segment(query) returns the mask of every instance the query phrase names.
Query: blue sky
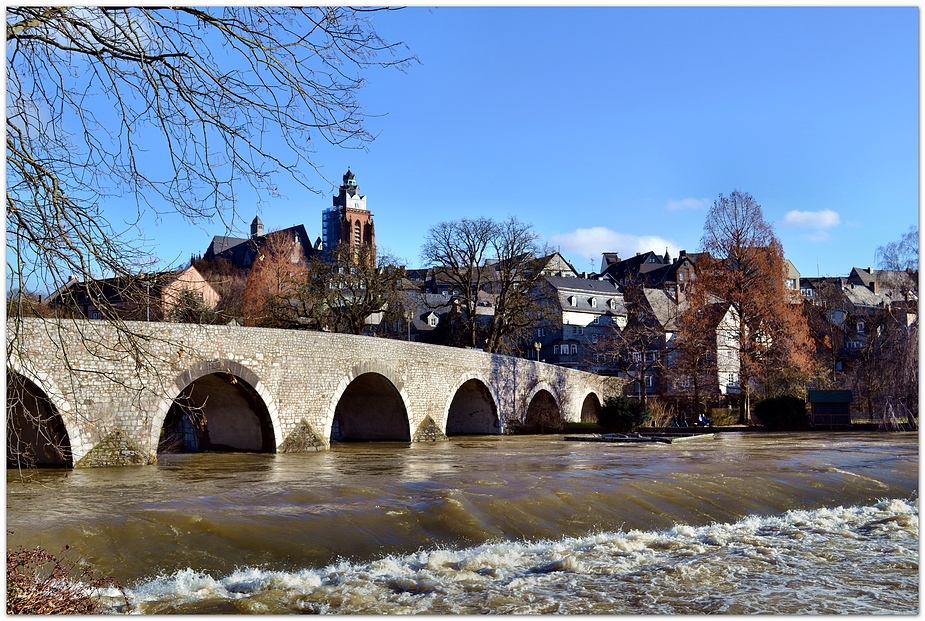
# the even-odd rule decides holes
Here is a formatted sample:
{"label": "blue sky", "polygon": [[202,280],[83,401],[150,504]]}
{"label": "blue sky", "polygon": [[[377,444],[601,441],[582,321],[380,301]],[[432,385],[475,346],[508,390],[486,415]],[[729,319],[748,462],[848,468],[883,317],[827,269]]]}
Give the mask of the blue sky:
{"label": "blue sky", "polygon": [[[420,247],[429,227],[441,221],[480,216],[502,219],[512,215],[529,224],[580,271],[598,271],[602,252],[615,251],[625,258],[645,250],[698,250],[708,205],[719,195],[737,189],[751,193],[762,206],[790,258],[804,276],[847,274],[851,268],[873,266],[876,247],[897,239],[918,219],[919,129],[918,8],[803,8],[591,7],[569,8],[415,7],[375,17],[384,38],[404,41],[421,62],[404,71],[373,70],[359,98],[370,115],[369,127],[377,137],[367,151],[319,148],[316,157],[328,179],[337,183],[349,165],[376,221],[377,245],[412,267],[420,266]],[[238,203],[241,231],[258,212],[268,230],[303,223],[313,238],[321,235],[321,215],[336,190],[318,177],[319,196],[280,179],[280,195],[261,206]],[[205,250],[214,234],[226,234],[217,226],[181,227],[168,218],[146,230],[163,260],[176,263]]]}

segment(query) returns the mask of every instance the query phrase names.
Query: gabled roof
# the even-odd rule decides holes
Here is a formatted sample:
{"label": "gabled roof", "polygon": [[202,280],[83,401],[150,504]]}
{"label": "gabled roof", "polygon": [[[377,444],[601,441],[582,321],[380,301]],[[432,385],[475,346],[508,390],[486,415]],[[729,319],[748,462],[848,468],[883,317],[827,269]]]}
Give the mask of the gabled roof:
{"label": "gabled roof", "polygon": [[572,264],[562,256],[559,252],[556,252],[543,258],[543,272],[552,275],[557,276],[565,273],[572,277],[577,277],[578,273]]}

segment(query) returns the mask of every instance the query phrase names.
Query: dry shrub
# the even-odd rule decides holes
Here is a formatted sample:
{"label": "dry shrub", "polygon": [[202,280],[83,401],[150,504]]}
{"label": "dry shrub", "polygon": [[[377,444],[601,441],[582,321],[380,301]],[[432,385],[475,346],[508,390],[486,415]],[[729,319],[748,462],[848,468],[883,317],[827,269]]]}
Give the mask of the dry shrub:
{"label": "dry shrub", "polygon": [[659,400],[648,400],[648,407],[650,414],[650,426],[660,428],[668,427],[675,416],[673,407]]}
{"label": "dry shrub", "polygon": [[[109,588],[117,588],[128,606],[124,591],[114,579],[97,576],[91,568],[79,567],[75,561],[57,558],[44,549],[37,547],[31,550],[20,547],[16,552],[7,550],[7,615],[87,614],[100,614],[103,608],[99,591]],[[70,549],[65,545],[64,553]]]}

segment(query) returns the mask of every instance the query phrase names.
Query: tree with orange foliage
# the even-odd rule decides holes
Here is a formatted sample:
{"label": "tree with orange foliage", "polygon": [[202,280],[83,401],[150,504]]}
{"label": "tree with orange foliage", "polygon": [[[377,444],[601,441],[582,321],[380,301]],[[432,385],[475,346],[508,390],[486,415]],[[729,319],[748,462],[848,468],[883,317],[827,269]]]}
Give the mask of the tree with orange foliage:
{"label": "tree with orange foliage", "polygon": [[268,233],[265,243],[259,250],[251,269],[244,292],[242,310],[245,325],[250,326],[289,328],[299,326],[297,301],[302,285],[306,278],[307,269],[298,240],[292,236],[281,231]]}
{"label": "tree with orange foliage", "polygon": [[766,387],[784,377],[791,383],[799,376],[811,373],[814,367],[813,347],[807,324],[800,305],[795,303],[785,285],[786,273],[782,246],[769,223],[764,219],[761,206],[749,193],[734,190],[728,197],[720,194],[708,213],[701,242],[702,250],[710,254],[698,263],[697,286],[692,289],[690,300],[693,306],[702,308],[712,300],[721,300],[729,303],[734,309],[738,318],[739,380],[741,393],[740,422],[749,422],[753,381],[759,381]]}

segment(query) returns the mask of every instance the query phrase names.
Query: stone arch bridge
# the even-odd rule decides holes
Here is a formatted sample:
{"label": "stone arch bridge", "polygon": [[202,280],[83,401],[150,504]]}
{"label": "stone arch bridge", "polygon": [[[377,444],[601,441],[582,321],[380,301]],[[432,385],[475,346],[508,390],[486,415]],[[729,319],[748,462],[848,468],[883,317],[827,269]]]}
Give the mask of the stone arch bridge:
{"label": "stone arch bridge", "polygon": [[15,448],[8,437],[8,465],[13,451],[33,451],[34,463],[83,467],[156,463],[158,452],[234,451],[299,452],[329,449],[331,441],[437,441],[454,434],[498,434],[518,424],[542,425],[558,418],[567,421],[594,421],[603,399],[606,378],[557,366],[479,351],[368,337],[308,331],[164,323],[127,322],[119,329],[104,321],[25,319],[8,324],[8,436],[15,436]]}

